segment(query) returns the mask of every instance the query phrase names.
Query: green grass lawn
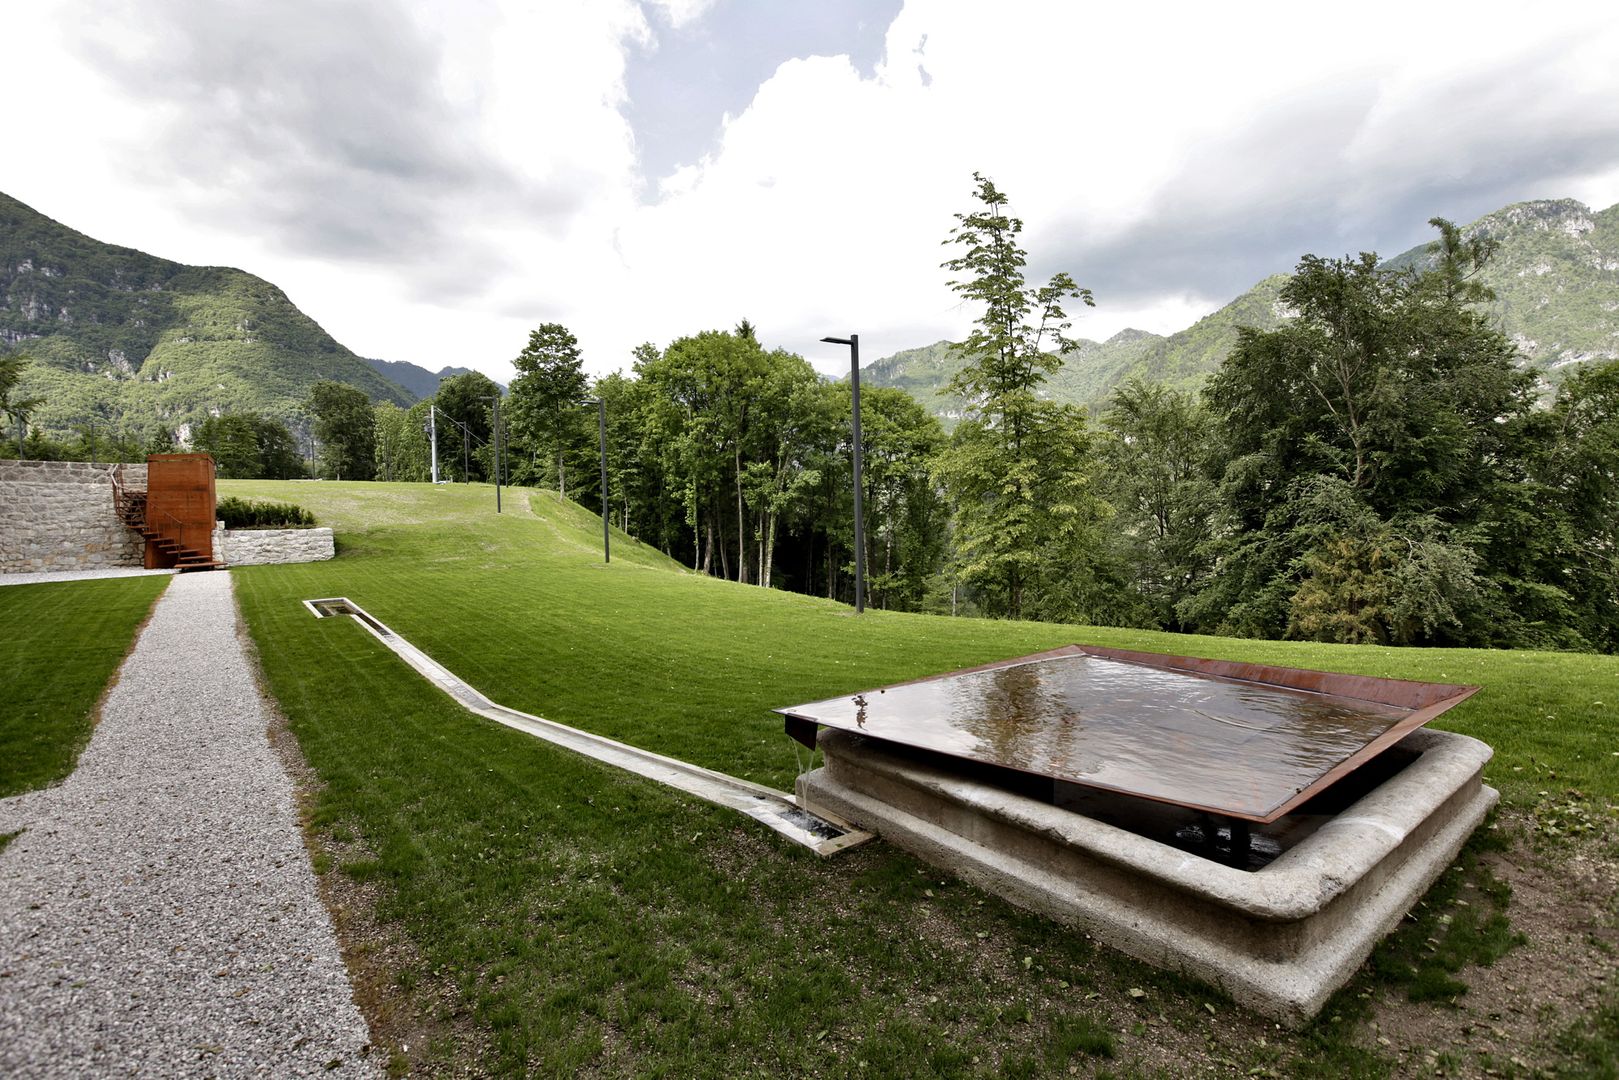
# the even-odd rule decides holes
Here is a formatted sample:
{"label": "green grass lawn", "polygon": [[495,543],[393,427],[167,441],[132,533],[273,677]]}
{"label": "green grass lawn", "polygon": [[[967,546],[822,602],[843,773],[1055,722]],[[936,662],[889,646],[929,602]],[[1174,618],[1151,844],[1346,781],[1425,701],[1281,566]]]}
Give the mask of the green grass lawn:
{"label": "green grass lawn", "polygon": [[[1130,962],[877,844],[825,863],[739,817],[591,763],[463,712],[347,619],[314,620],[301,600],[345,594],[500,703],[787,789],[798,764],[772,708],[1077,641],[1387,676],[1482,684],[1484,691],[1440,721],[1497,747],[1489,778],[1520,808],[1576,799],[1600,819],[1619,798],[1619,659],[1577,655],[1320,646],[871,612],[686,574],[661,555],[618,536],[612,565],[600,564],[599,518],[548,493],[510,491],[497,519],[490,487],[221,481],[220,493],[301,503],[338,530],[338,560],[233,572],[269,682],[324,787],[315,822],[335,846],[363,846],[339,871],[380,886],[379,915],[411,944],[394,990],[428,1007],[440,1028],[428,1063],[476,1053],[489,1071],[666,1075],[839,1074],[1039,1075],[1077,1071],[1179,1074],[1188,1044],[1238,1071],[1385,1076],[1393,1063],[1354,1041],[1347,1022],[1287,1039],[1204,990]],[[1442,926],[1420,919],[1396,937],[1333,1013],[1353,1020],[1357,1003],[1399,981],[1444,989],[1444,969],[1499,953],[1507,938],[1493,908],[1480,904]]]}
{"label": "green grass lawn", "polygon": [[95,705],[134,641],[135,632],[170,579],[166,576],[139,577],[20,585],[0,587],[0,664],[4,689],[0,694],[0,798],[55,783],[68,776],[91,735]]}

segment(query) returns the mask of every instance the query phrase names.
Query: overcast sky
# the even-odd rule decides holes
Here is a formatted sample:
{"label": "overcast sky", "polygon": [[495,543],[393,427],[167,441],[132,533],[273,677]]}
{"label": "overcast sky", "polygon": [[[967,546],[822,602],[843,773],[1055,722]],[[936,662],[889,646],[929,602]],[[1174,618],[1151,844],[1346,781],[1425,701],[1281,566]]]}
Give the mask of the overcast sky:
{"label": "overcast sky", "polygon": [[1600,209],[1619,201],[1619,4],[1349,4],[1123,4],[900,0],[632,0],[520,3],[503,0],[43,0],[0,6],[8,106],[0,156],[0,190],[91,236],[189,263],[234,265],[271,280],[344,344],[367,357],[475,367],[503,380],[534,325],[558,320],[578,333],[591,372],[628,367],[630,348],[751,319],[767,344],[797,350],[829,373],[847,360],[817,338],[859,332],[866,358],[964,333],[974,314],[947,290],[941,243],[981,170],[1012,196],[1036,276],[1065,268],[1098,299],[1073,332],[1099,340],[1129,326],[1172,333],[1306,253],[1397,252],[1426,239],[1433,214],[1466,221],[1514,200],[1572,196]]}

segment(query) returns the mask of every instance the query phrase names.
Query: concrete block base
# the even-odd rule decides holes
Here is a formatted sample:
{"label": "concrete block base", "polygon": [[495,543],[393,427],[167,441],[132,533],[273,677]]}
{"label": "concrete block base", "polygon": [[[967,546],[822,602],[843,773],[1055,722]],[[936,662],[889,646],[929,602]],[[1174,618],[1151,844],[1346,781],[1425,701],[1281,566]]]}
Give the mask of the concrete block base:
{"label": "concrete block base", "polygon": [[1021,906],[1075,927],[1132,956],[1213,984],[1254,1010],[1295,1027],[1313,1017],[1441,874],[1499,796],[1480,779],[1491,748],[1466,736],[1425,729],[1412,733],[1392,752],[1406,764],[1330,814],[1304,807],[1281,854],[1257,872],[1237,868],[995,783],[982,775],[968,776],[944,758],[912,752],[847,732],[825,729],[818,736],[826,765],[799,778],[797,795],[810,812],[830,812]]}

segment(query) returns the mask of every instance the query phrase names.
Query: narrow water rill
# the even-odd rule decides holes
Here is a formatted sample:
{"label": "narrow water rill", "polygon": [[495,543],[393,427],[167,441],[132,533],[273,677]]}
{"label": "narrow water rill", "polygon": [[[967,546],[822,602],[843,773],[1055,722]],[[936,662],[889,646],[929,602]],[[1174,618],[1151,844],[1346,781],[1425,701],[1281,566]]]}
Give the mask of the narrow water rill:
{"label": "narrow water rill", "polygon": [[1209,981],[1261,1012],[1295,1023],[1311,1017],[1439,875],[1498,796],[1480,779],[1490,748],[1464,736],[1418,729],[1478,689],[1077,646],[780,710],[793,737],[824,752],[826,765],[799,778],[798,792],[804,808],[851,821],[1014,901],[1079,927],[1131,954]]}
{"label": "narrow water rill", "polygon": [[304,600],[305,607],[318,618],[345,615],[351,617],[419,673],[471,712],[570,750],[746,814],[780,834],[822,856],[830,856],[872,839],[871,833],[855,829],[835,815],[806,812],[793,795],[502,706],[477,691],[346,597]]}

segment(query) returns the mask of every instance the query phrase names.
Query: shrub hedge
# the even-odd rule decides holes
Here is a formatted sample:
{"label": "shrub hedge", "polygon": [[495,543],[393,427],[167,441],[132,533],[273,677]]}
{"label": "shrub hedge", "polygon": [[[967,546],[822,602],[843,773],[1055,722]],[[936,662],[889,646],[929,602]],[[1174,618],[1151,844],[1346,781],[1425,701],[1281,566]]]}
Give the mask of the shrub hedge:
{"label": "shrub hedge", "polygon": [[316,526],[316,519],[311,512],[295,504],[247,500],[228,496],[218,500],[216,506],[216,517],[229,529],[309,528]]}

